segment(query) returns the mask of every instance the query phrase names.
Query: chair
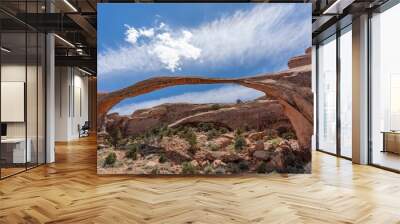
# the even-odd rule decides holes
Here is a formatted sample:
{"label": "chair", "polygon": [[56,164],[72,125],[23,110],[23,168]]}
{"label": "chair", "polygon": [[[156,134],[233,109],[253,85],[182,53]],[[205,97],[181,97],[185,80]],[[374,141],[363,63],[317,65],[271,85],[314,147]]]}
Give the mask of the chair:
{"label": "chair", "polygon": [[81,128],[79,124],[78,126],[79,136],[79,138],[84,137],[90,136],[89,135],[90,125],[89,121],[85,121],[85,122]]}

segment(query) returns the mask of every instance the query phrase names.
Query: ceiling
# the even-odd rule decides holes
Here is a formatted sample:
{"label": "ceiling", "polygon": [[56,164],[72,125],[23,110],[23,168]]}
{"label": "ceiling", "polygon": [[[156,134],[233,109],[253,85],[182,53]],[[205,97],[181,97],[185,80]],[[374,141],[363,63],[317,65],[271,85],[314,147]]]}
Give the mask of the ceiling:
{"label": "ceiling", "polygon": [[[17,33],[23,31],[27,28],[32,31],[47,32],[53,32],[58,35],[55,39],[56,49],[56,65],[61,65],[78,66],[96,74],[97,40],[96,32],[97,28],[97,13],[96,9],[97,3],[146,2],[173,2],[171,1],[159,1],[111,0],[47,0],[47,5],[45,0],[1,0],[0,5],[0,19],[2,32],[9,33]],[[313,30],[313,40],[314,42],[325,35],[329,35],[329,28],[335,25],[340,20],[346,17],[355,15],[382,4],[388,0],[275,0],[259,1],[255,0],[250,2],[289,3],[312,3],[313,17],[312,16]],[[7,34],[5,38],[9,38],[15,40],[17,46],[20,38],[11,36],[19,36],[16,34]],[[235,2],[247,2],[249,1],[237,0]],[[190,2],[200,2],[200,0],[194,0]],[[330,32],[336,32],[332,28]]]}

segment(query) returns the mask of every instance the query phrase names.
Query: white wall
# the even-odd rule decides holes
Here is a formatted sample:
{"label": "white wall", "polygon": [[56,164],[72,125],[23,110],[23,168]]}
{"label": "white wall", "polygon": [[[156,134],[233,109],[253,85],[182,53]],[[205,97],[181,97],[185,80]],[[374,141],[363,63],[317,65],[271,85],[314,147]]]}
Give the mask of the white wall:
{"label": "white wall", "polygon": [[56,67],[56,80],[55,84],[56,88],[55,95],[55,125],[56,129],[55,136],[55,141],[70,141],[79,138],[78,125],[82,126],[86,120],[88,122],[88,78],[84,76],[84,74],[75,68],[69,67]]}

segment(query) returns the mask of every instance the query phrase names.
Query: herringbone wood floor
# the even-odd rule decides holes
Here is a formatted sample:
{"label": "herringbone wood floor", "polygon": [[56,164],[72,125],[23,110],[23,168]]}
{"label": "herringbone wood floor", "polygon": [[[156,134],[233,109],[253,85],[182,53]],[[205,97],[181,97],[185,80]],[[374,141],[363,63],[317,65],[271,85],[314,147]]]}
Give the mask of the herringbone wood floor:
{"label": "herringbone wood floor", "polygon": [[246,177],[216,178],[194,177],[174,178],[150,178],[126,176],[96,176],[96,157],[95,138],[88,138],[82,141],[57,145],[57,163],[40,167],[10,178],[0,181],[0,223],[158,223],[307,223],[400,223],[400,175],[381,170],[373,167],[353,165],[348,161],[317,152],[313,153],[313,175],[282,175],[276,174]]}

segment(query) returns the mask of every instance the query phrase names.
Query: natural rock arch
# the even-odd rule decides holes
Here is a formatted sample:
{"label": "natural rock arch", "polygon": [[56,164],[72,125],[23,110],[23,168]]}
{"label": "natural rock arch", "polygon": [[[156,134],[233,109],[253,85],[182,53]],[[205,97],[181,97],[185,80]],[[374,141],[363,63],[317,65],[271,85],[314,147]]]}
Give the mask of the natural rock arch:
{"label": "natural rock arch", "polygon": [[98,124],[102,124],[107,113],[113,106],[125,99],[151,92],[156,90],[172,86],[192,84],[237,84],[258,90],[263,92],[269,97],[278,100],[284,108],[284,112],[292,124],[302,150],[309,150],[311,145],[311,138],[313,130],[313,110],[312,93],[310,88],[297,87],[292,83],[286,82],[282,82],[272,79],[267,78],[260,80],[250,78],[232,79],[209,78],[203,77],[193,77],[184,76],[180,77],[160,77],[148,79],[134,84],[123,89],[108,93],[98,93]]}

